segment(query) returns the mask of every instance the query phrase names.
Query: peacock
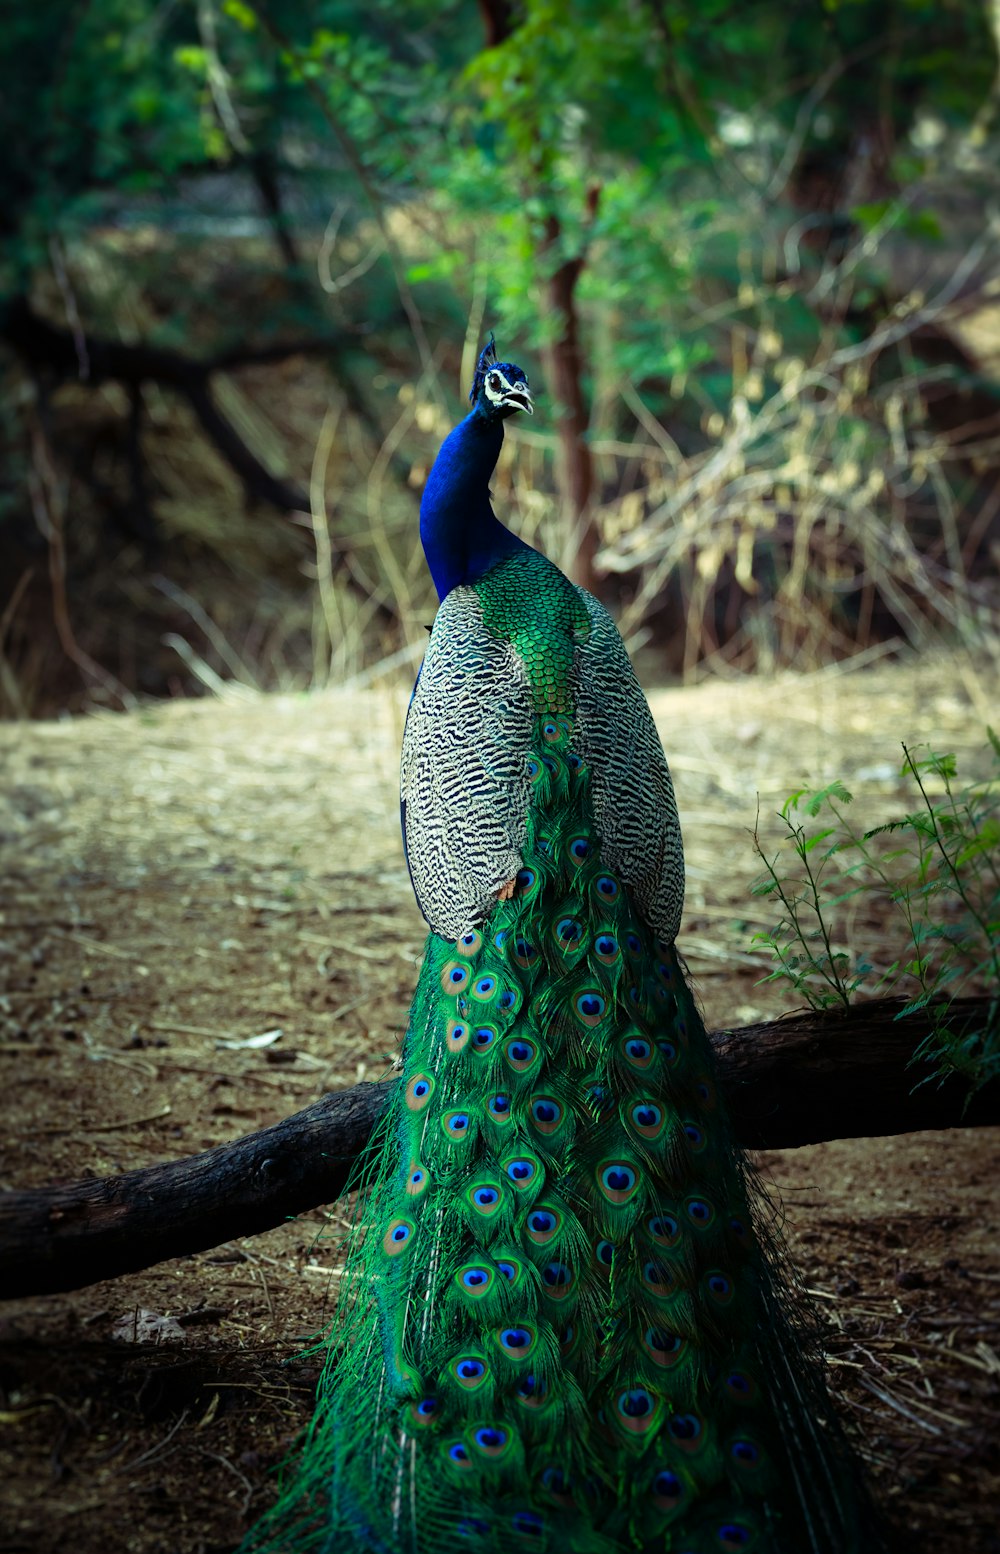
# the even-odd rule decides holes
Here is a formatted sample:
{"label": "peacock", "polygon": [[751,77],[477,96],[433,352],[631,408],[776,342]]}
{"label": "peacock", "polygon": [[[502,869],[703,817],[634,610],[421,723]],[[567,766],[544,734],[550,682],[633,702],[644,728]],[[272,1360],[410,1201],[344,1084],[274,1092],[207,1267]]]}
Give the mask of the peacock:
{"label": "peacock", "polygon": [[768,1208],[737,1145],[713,1071],[711,1050],[675,945],[683,901],[683,850],[670,774],[650,712],[609,612],[495,517],[489,487],[509,416],[534,413],[525,371],[497,357],[493,338],[478,358],[469,413],[443,442],[421,500],[420,537],[440,603],[407,714],[400,769],[404,849],[417,902],[430,930],[404,1045],[401,1076],[363,1180],[317,1407],[299,1477],[251,1546],[358,1554],[517,1554],[873,1554],[883,1543],[796,1319],[788,1314]]}

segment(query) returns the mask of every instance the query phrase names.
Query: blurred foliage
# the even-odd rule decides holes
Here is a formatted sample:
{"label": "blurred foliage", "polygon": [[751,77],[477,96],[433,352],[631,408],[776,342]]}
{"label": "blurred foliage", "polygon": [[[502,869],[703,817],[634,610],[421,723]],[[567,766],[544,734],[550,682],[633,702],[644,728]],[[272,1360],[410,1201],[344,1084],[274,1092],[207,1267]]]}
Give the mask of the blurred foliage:
{"label": "blurred foliage", "polygon": [[[486,327],[537,376],[567,320],[546,304],[545,280],[567,261],[580,266],[576,295],[602,565],[636,641],[652,635],[664,669],[820,660],[894,635],[919,646],[933,630],[979,644],[994,630],[996,598],[983,579],[996,537],[998,375],[969,346],[979,316],[997,316],[997,246],[988,211],[997,191],[997,15],[985,0],[641,1],[492,0],[55,0],[10,12],[0,68],[0,338],[6,338],[0,556],[16,596],[0,607],[1,694],[8,711],[186,685],[199,654],[207,677],[251,661],[256,684],[302,685],[417,649],[431,602],[416,547],[416,496],[436,440],[460,409],[459,382]],[[130,381],[88,377],[88,337],[210,360],[213,401],[267,471],[299,488],[306,513],[292,525],[228,466],[176,389],[149,370]],[[562,410],[550,401],[547,415],[513,439],[519,494],[508,510],[558,558],[567,538],[551,426]],[[77,374],[13,339],[23,301],[75,340]],[[150,579],[163,574],[240,645],[229,652]],[[314,352],[263,369],[253,353],[299,339]],[[53,619],[68,680],[33,639]],[[196,644],[184,665],[159,640],[165,629]],[[295,623],[275,639],[271,613]]]}

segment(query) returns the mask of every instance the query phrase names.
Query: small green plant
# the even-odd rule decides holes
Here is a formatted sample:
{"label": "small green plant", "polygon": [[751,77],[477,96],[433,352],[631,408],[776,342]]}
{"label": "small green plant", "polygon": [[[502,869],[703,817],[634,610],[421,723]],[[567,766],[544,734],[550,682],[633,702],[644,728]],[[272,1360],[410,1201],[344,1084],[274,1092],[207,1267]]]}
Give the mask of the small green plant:
{"label": "small green plant", "polygon": [[[845,812],[853,797],[842,782],[791,793],[780,813],[795,862],[789,866],[781,854],[769,859],[755,830],[754,844],[767,872],[751,887],[755,896],[776,898],[782,913],[777,925],[752,936],[771,951],[777,964],[764,981],[787,980],[816,1010],[850,1006],[852,999],[890,992],[906,998],[897,1018],[926,1009],[931,1027],[913,1057],[934,1064],[934,1078],[957,1072],[975,1091],[1000,1072],[1000,738],[988,730],[995,768],[987,780],[959,788],[955,756],[929,753],[923,758],[905,746],[901,774],[915,789],[918,803],[908,815],[864,831],[854,825]],[[947,1009],[956,996],[985,994],[984,1014],[958,1032],[947,1022]],[[879,965],[878,950],[901,942],[901,953]],[[899,938],[886,923],[886,906],[903,935]]]}

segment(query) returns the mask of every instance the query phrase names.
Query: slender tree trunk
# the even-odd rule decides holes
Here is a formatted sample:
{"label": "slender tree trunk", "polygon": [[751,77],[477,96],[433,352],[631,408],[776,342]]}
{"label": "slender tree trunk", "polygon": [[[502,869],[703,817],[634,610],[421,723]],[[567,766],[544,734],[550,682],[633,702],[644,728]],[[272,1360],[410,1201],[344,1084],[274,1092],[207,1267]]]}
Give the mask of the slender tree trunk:
{"label": "slender tree trunk", "polygon": [[[557,479],[563,506],[570,526],[566,547],[569,570],[577,583],[593,590],[595,579],[593,563],[599,543],[591,512],[593,489],[593,462],[586,436],[589,424],[589,410],[583,388],[583,365],[575,291],[586,260],[582,254],[562,260],[547,278],[546,286],[550,311],[560,320],[559,332],[547,352],[549,377],[555,401],[558,440]],[[545,238],[539,253],[543,266],[560,239],[561,229],[558,216],[551,212],[546,219]],[[592,220],[596,210],[600,191],[595,186],[588,194],[588,208]]]}
{"label": "slender tree trunk", "polygon": [[[564,569],[581,585],[593,590],[595,582],[594,561],[599,542],[592,515],[593,462],[586,436],[589,425],[589,409],[583,387],[583,358],[575,290],[586,261],[585,239],[579,253],[551,265],[563,231],[544,169],[544,147],[540,147],[538,158],[527,179],[526,199],[536,194],[549,209],[536,253],[539,270],[545,274],[544,290],[549,313],[559,321],[554,340],[546,352],[547,375],[555,406],[558,447],[556,476],[561,505],[567,524],[564,551]],[[487,47],[502,46],[515,32],[519,21],[510,0],[479,0]],[[586,195],[587,224],[594,221],[601,191],[595,183]]]}

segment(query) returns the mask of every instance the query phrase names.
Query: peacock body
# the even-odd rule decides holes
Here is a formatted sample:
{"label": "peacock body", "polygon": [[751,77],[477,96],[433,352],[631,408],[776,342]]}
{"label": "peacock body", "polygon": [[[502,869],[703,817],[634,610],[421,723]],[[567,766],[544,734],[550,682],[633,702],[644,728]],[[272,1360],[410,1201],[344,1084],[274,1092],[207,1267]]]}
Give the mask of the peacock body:
{"label": "peacock body", "polygon": [[681,842],[670,778],[651,716],[612,620],[600,604],[496,522],[487,494],[506,415],[532,407],[523,373],[486,350],[477,373],[471,414],[443,445],[421,508],[424,545],[442,599],[406,721],[401,782],[404,837],[414,890],[430,930],[405,1042],[402,1073],[362,1195],[363,1215],[349,1251],[321,1400],[295,1502],[301,1533],[279,1544],[370,1554],[439,1554],[444,1549],[561,1554],[866,1554],[877,1547],[820,1389],[781,1310],[761,1217],[713,1075],[711,1051],[674,947],[684,887]]}

